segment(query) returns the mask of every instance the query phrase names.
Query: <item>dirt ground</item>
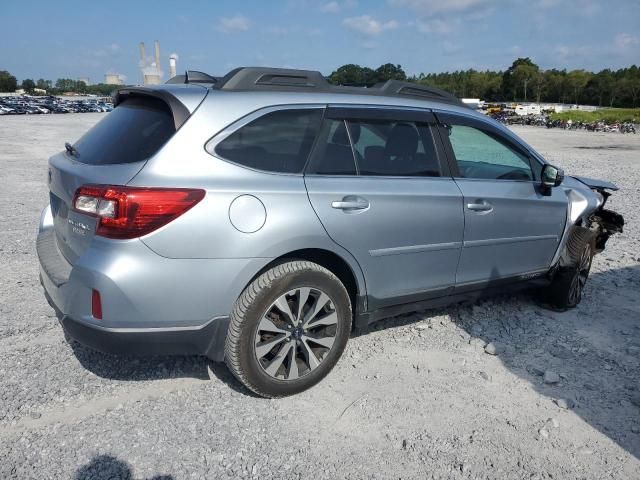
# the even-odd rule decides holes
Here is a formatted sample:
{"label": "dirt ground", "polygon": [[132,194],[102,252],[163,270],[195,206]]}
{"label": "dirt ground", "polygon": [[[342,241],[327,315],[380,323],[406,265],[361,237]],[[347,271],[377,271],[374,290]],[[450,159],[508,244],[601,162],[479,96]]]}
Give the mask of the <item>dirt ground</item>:
{"label": "dirt ground", "polygon": [[377,478],[640,479],[640,158],[640,135],[605,134],[520,127],[515,130],[553,163],[571,173],[608,179],[620,185],[609,206],[626,216],[625,233],[612,238],[606,251],[596,258],[583,302],[573,311],[558,314],[539,307],[531,293],[497,297],[472,306],[462,305],[387,319],[366,334],[352,338],[338,366],[320,385],[298,396],[279,400],[257,399],[241,387],[223,367],[198,357],[120,358],[103,355],[67,342],[41,291],[34,243],[39,213],[47,203],[46,158],[98,120],[101,114],[73,114],[53,116],[0,117],[0,359],[0,478],[166,478]]}

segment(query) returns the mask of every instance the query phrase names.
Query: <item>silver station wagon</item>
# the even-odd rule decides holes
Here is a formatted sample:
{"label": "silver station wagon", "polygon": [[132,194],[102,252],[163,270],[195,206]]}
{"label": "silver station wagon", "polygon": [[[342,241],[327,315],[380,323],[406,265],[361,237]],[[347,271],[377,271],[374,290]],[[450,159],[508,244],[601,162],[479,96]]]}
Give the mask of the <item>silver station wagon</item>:
{"label": "silver station wagon", "polygon": [[338,361],[352,332],[385,317],[523,287],[538,287],[547,304],[562,310],[579,304],[594,254],[602,251],[610,234],[622,231],[623,217],[603,208],[614,186],[609,182],[566,176],[504,126],[470,109],[445,91],[394,80],[369,88],[331,86],[319,72],[268,68],[239,68],[220,78],[190,71],[161,86],[122,88],[115,95],[116,108],[77,141],[49,159],[50,204],[42,213],[37,245],[44,291],[68,336],[97,350],[118,354],[194,354],[225,362],[243,385],[262,396],[277,397],[301,392],[320,381]]}

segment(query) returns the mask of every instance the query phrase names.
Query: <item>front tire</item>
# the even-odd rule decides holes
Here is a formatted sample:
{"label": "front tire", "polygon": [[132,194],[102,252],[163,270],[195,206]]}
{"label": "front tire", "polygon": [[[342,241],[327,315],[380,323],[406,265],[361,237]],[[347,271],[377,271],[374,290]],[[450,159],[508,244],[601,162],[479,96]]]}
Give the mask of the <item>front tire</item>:
{"label": "front tire", "polygon": [[590,270],[593,257],[595,253],[592,233],[585,228],[575,227],[567,242],[566,251],[561,261],[562,262],[551,283],[547,288],[547,302],[559,310],[565,310],[576,307],[580,303]]}
{"label": "front tire", "polygon": [[335,365],[343,352],[350,334],[352,317],[351,302],[345,287],[335,275],[324,267],[308,261],[291,261],[274,266],[258,277],[246,288],[236,302],[232,314],[225,346],[225,362],[236,378],[249,389],[258,395],[271,398],[287,396],[301,392],[315,385],[327,375]]}

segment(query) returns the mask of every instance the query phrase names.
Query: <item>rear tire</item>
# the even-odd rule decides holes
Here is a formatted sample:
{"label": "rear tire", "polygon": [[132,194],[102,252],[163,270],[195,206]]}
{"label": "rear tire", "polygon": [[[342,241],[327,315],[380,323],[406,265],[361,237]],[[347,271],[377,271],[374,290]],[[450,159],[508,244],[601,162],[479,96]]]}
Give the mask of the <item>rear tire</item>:
{"label": "rear tire", "polygon": [[334,274],[322,266],[306,261],[290,261],[273,267],[258,277],[245,289],[236,302],[231,317],[225,348],[225,362],[236,378],[249,389],[260,396],[274,398],[297,394],[315,385],[327,375],[335,365],[343,352],[351,332],[352,312],[350,298],[344,286]]}
{"label": "rear tire", "polygon": [[558,309],[563,310],[574,308],[580,303],[590,270],[595,251],[592,232],[582,227],[575,227],[567,240],[566,251],[561,259],[561,263],[551,283],[546,289],[546,299],[549,304]]}

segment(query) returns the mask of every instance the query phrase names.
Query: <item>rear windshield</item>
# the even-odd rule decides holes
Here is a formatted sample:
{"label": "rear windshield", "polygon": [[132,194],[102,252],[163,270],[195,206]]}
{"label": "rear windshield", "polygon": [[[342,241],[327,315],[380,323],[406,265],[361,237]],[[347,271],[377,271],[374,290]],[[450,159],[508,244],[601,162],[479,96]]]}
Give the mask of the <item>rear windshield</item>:
{"label": "rear windshield", "polygon": [[160,100],[150,97],[143,98],[133,98],[126,100],[117,107],[77,141],[74,146],[76,151],[74,156],[79,162],[95,165],[117,164],[137,162],[147,159],[157,152],[163,144],[169,140],[176,130],[172,113],[167,104]]}

